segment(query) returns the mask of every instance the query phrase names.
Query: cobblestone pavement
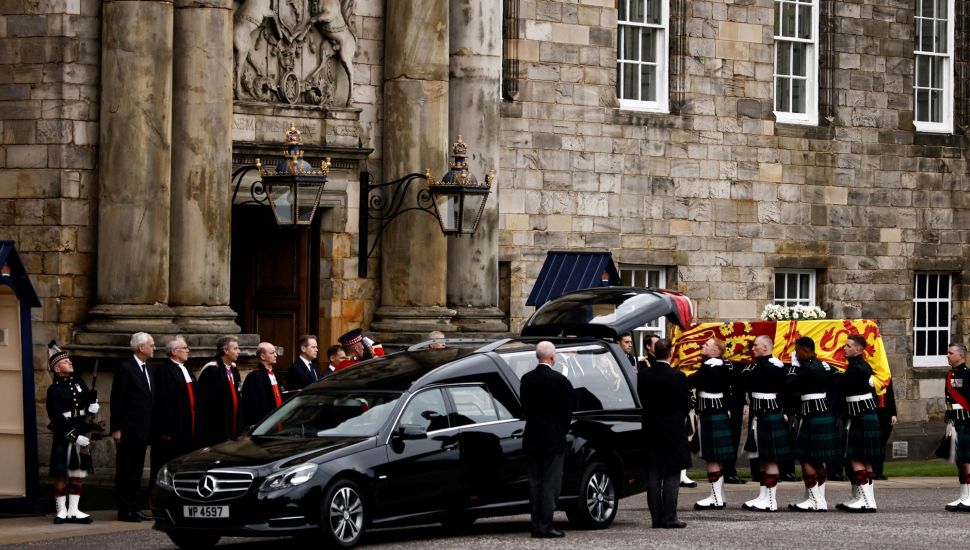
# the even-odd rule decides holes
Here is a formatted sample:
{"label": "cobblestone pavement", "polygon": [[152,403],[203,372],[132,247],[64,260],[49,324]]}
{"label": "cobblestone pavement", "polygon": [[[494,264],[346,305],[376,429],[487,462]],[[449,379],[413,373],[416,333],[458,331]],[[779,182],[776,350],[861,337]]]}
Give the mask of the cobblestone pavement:
{"label": "cobblestone pavement", "polygon": [[[606,531],[566,531],[566,538],[558,540],[535,540],[528,537],[528,518],[524,516],[481,520],[461,534],[451,533],[438,526],[377,530],[368,534],[361,547],[379,549],[494,549],[547,548],[622,549],[661,548],[665,549],[744,548],[770,549],[821,548],[933,549],[966,547],[970,531],[970,514],[946,513],[943,504],[959,495],[955,480],[948,478],[903,478],[877,483],[876,496],[880,511],[875,514],[851,514],[835,511],[817,514],[804,514],[785,511],[769,514],[741,511],[740,503],[757,495],[756,484],[727,487],[728,510],[698,512],[691,509],[693,502],[706,496],[706,483],[695,489],[681,489],[680,518],[688,523],[688,528],[679,530],[650,529],[644,495],[623,499],[615,525]],[[69,546],[72,550],[118,548],[129,550],[175,548],[163,533],[148,530],[142,525],[138,530],[72,537]],[[293,549],[297,547],[291,540],[224,539],[218,546],[236,549],[277,549],[282,543]],[[802,484],[785,483],[780,486],[779,501],[785,503],[801,498]],[[35,542],[21,542],[15,546],[26,549],[65,548],[65,540],[41,540],[35,537]],[[847,498],[850,490],[848,483],[831,483],[828,494],[831,506]],[[0,525],[0,541],[7,542],[12,531],[9,525]],[[116,523],[106,520],[95,523],[105,529]],[[46,532],[56,537],[57,527],[50,525]],[[557,520],[565,521],[565,517],[557,513]]]}

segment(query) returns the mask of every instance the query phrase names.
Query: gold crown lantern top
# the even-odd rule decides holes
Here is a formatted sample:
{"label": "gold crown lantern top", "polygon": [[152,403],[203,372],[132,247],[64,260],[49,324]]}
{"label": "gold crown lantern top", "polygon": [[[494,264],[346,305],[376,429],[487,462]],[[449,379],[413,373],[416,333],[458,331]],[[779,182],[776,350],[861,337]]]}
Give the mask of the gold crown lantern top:
{"label": "gold crown lantern top", "polygon": [[289,128],[285,133],[286,145],[283,151],[283,158],[278,161],[274,172],[264,169],[259,158],[255,161],[261,177],[272,176],[301,175],[328,176],[332,160],[328,157],[322,161],[319,169],[313,168],[311,164],[303,159],[302,142],[302,134],[291,121]]}

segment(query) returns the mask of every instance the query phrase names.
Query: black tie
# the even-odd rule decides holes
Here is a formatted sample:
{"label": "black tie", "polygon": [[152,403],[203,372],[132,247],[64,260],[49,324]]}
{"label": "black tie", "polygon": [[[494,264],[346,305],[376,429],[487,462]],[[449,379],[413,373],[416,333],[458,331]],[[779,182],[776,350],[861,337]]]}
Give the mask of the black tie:
{"label": "black tie", "polygon": [[146,380],[146,384],[147,384],[150,391],[151,391],[151,383],[147,368],[147,363],[145,363],[141,365],[141,367],[142,373]]}

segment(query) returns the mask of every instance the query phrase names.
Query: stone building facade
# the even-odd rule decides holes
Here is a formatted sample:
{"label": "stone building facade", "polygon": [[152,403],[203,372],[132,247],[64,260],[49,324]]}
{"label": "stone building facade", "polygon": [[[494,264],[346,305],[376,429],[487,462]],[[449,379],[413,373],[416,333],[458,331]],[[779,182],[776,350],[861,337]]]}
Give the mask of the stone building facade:
{"label": "stone building facade", "polygon": [[[408,2],[318,0],[300,4],[306,12],[259,14],[264,2],[7,0],[0,3],[0,238],[15,240],[44,305],[33,320],[37,358],[52,338],[91,358],[123,355],[125,334],[141,327],[162,337],[188,333],[192,346],[204,351],[219,333],[240,331],[252,335],[316,331],[325,343],[355,325],[367,326],[387,340],[411,341],[431,329],[478,334],[515,333],[533,309],[524,304],[549,249],[609,250],[622,270],[659,272],[665,285],[692,296],[699,320],[754,319],[777,297],[776,283],[785,273],[808,277],[811,299],[832,317],[877,318],[887,344],[902,421],[896,438],[916,443],[942,415],[943,365],[917,343],[916,327],[946,328],[949,340],[970,339],[970,213],[966,131],[970,123],[970,10],[965,0],[942,1],[951,29],[945,91],[949,130],[927,129],[915,107],[917,14],[914,2],[805,0],[687,1],[632,2],[661,9],[661,105],[630,105],[617,62],[623,25],[630,26],[629,0],[432,0]],[[449,145],[460,133],[471,148],[470,168],[480,178],[495,169],[497,184],[475,237],[446,240],[428,215],[410,214],[390,225],[359,278],[359,174],[367,170],[378,183],[428,168],[445,172]],[[266,207],[246,207],[247,179],[233,206],[234,169],[276,155],[289,122],[299,124],[310,161],[331,157],[334,165],[315,226],[302,232],[276,232],[260,220]],[[810,108],[817,120],[798,123],[777,114],[776,15],[788,5],[809,5],[814,25]],[[259,289],[259,255],[275,249],[305,260],[276,273],[295,287]],[[915,318],[925,300],[948,307],[936,325]],[[948,293],[929,296],[921,281],[944,274]],[[352,71],[345,71],[339,55],[353,47]],[[40,358],[35,369],[42,398],[46,375]]]}

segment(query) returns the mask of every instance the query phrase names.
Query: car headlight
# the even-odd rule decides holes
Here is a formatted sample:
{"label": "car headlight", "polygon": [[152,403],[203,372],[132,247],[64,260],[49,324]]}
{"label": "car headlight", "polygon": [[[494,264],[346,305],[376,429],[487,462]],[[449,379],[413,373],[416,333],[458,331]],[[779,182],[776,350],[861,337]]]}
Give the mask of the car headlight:
{"label": "car headlight", "polygon": [[316,463],[306,463],[288,469],[270,476],[264,481],[260,487],[260,491],[267,492],[291,487],[303,484],[310,480],[313,476],[317,469]]}
{"label": "car headlight", "polygon": [[173,489],[173,476],[165,464],[159,471],[157,475],[156,485],[162,487]]}

